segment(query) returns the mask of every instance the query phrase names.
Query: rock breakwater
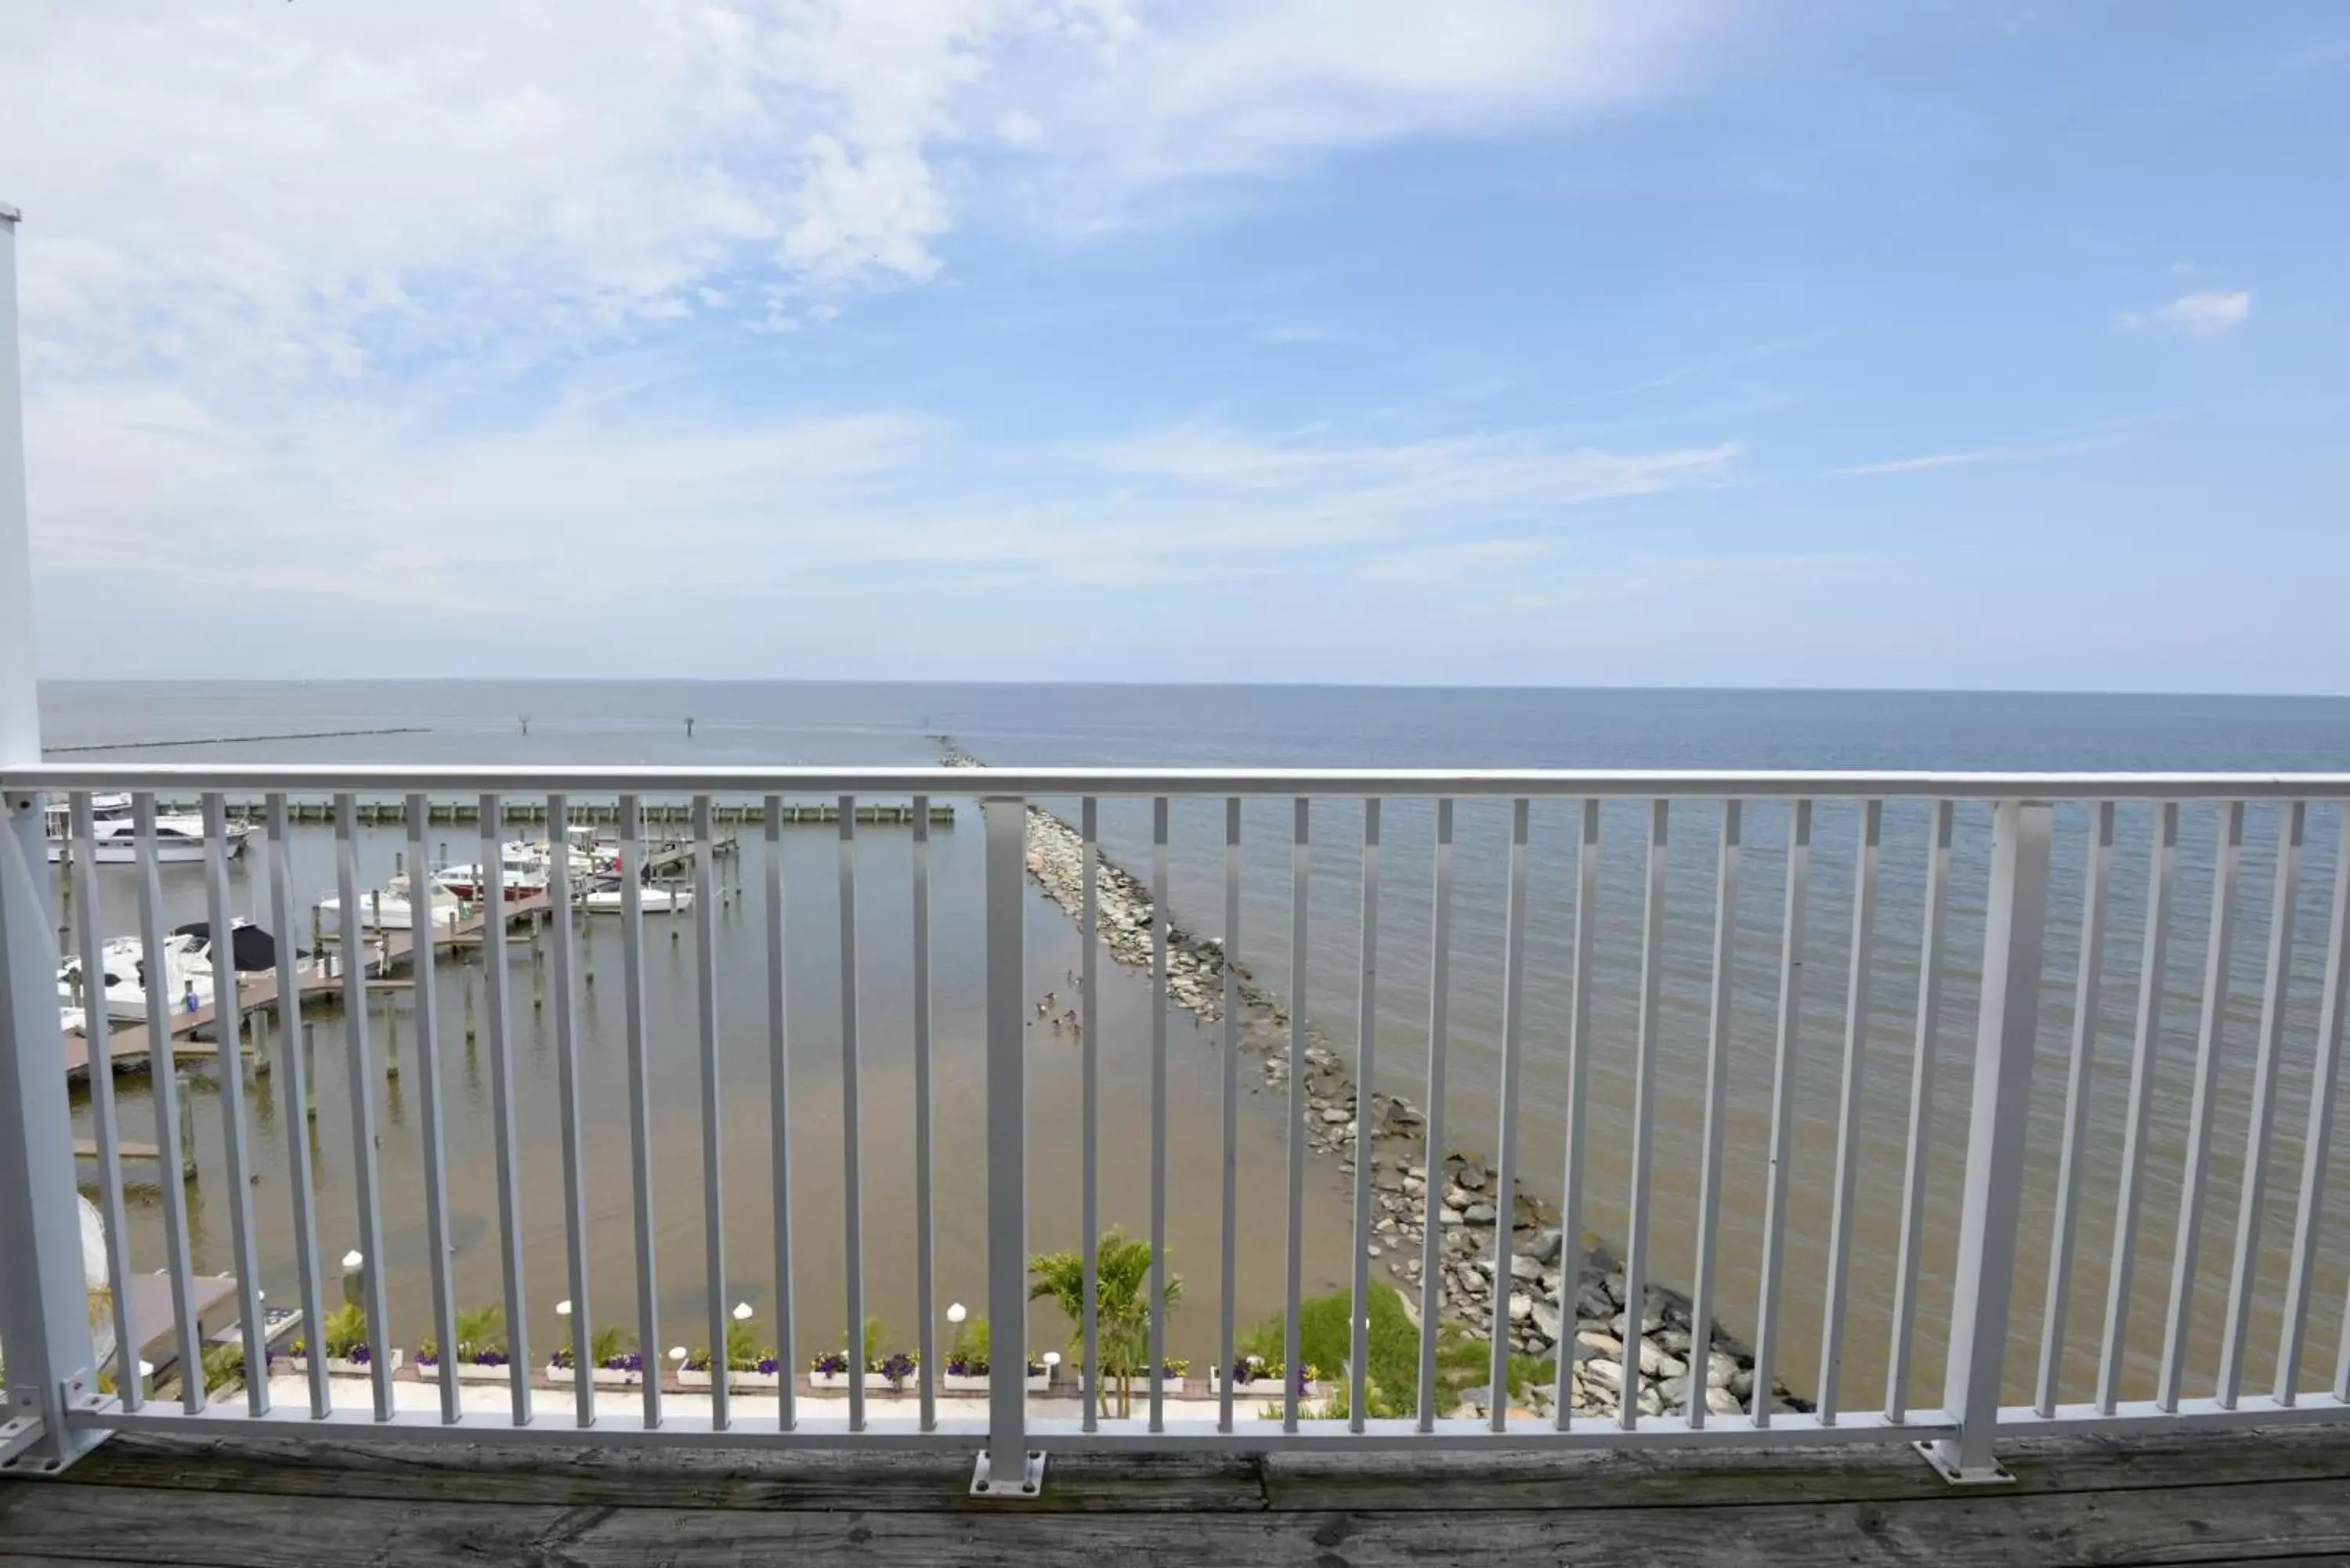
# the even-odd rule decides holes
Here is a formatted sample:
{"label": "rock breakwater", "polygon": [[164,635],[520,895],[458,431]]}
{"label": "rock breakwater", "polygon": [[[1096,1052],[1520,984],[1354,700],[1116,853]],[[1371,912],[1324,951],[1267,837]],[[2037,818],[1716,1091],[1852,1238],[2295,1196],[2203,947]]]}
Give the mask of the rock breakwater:
{"label": "rock breakwater", "polygon": [[[1716,1415],[1750,1410],[1754,1405],[1752,1354],[1717,1323],[1700,1335],[1687,1295],[1663,1286],[1646,1287],[1637,1328],[1629,1322],[1624,1272],[1607,1247],[1586,1236],[1571,1271],[1554,1209],[1518,1182],[1511,1197],[1507,1248],[1495,1245],[1502,1217],[1493,1177],[1479,1157],[1454,1149],[1443,1156],[1431,1190],[1424,1114],[1404,1096],[1374,1091],[1357,1128],[1357,1087],[1344,1059],[1309,1018],[1305,1025],[1303,1131],[1310,1148],[1351,1173],[1358,1158],[1370,1161],[1372,1262],[1391,1276],[1417,1317],[1429,1223],[1439,1227],[1437,1301],[1441,1316],[1481,1336],[1491,1331],[1495,1292],[1504,1293],[1507,1330],[1513,1350],[1534,1356],[1569,1356],[1571,1405],[1577,1414],[1615,1413],[1628,1393],[1643,1414],[1675,1413],[1696,1398]],[[1204,1023],[1222,1023],[1229,984],[1243,1057],[1267,1085],[1285,1090],[1290,1074],[1287,1007],[1217,940],[1189,931],[1166,914],[1168,1001]],[[1096,888],[1098,938],[1118,963],[1148,975],[1154,965],[1154,901],[1145,882],[1097,853]],[[1040,806],[1028,805],[1025,867],[1045,897],[1075,920],[1082,920],[1085,845],[1080,831]],[[1782,1385],[1770,1391],[1776,1409],[1808,1409]],[[946,742],[942,759],[949,766],[985,766]]]}

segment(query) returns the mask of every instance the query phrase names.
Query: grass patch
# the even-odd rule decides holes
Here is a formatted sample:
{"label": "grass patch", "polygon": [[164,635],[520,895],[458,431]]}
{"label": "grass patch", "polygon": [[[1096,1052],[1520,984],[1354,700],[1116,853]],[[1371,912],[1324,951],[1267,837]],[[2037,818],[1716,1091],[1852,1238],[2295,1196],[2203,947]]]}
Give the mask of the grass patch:
{"label": "grass patch", "polygon": [[[1403,1295],[1392,1286],[1375,1283],[1369,1293],[1367,1379],[1370,1386],[1367,1416],[1416,1416],[1421,1335],[1405,1310]],[[1351,1357],[1350,1293],[1336,1292],[1305,1299],[1300,1304],[1300,1348],[1303,1360],[1333,1379],[1343,1379]],[[1439,1330],[1437,1378],[1439,1412],[1449,1411],[1458,1401],[1461,1390],[1486,1385],[1490,1367],[1490,1342],[1450,1323]],[[1270,1366],[1284,1362],[1284,1324],[1277,1314],[1238,1335],[1237,1353],[1260,1356]],[[1554,1379],[1552,1360],[1513,1355],[1507,1380],[1512,1397],[1523,1398],[1532,1387],[1547,1387]]]}

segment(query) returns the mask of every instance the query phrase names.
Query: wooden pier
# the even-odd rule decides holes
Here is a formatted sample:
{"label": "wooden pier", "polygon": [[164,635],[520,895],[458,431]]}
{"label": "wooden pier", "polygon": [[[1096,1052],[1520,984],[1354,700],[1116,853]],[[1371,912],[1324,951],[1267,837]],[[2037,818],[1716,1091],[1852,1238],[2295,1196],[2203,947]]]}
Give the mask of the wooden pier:
{"label": "wooden pier", "polygon": [[[363,937],[357,942],[368,988],[379,988],[411,960],[416,942],[413,930],[386,930]],[[173,1061],[216,1057],[220,1043],[192,1038],[200,1032],[213,1030],[219,1013],[216,1004],[172,1012],[169,1033]],[[151,1070],[155,1047],[143,1022],[112,1033],[106,1039],[109,1062],[117,1073]],[[347,980],[341,963],[328,964],[322,951],[309,963],[294,965],[298,1002],[306,1005],[312,998],[339,999]],[[274,971],[239,983],[235,1003],[238,1035],[244,1034],[244,1021],[255,1012],[274,1007],[278,999],[279,973]],[[483,944],[487,914],[478,909],[456,921],[429,926],[430,940],[435,948],[457,949]],[[644,859],[647,872],[654,877],[689,862],[695,851],[691,843],[650,846]],[[91,1043],[87,1037],[68,1035],[64,1040],[64,1067],[69,1082],[87,1078],[92,1058]],[[551,898],[543,894],[504,899],[502,914],[508,928],[552,909]],[[342,945],[338,937],[328,937],[339,954]]]}

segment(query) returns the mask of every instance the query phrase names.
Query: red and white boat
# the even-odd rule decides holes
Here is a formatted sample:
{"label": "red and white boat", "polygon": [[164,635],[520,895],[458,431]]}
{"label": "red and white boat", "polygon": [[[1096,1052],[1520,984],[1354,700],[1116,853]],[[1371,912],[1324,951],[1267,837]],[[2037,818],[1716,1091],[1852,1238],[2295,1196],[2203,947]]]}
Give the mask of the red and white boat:
{"label": "red and white boat", "polygon": [[[550,858],[545,846],[516,839],[502,845],[499,878],[506,898],[536,897],[546,892],[549,877]],[[432,879],[437,889],[461,900],[476,901],[485,895],[490,877],[480,862],[448,866],[433,872]]]}

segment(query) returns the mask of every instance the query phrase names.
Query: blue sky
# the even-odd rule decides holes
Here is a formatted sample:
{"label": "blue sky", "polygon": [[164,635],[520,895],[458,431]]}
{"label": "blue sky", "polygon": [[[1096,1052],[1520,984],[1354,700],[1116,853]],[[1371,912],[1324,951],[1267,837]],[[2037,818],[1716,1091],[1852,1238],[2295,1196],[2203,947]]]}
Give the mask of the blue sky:
{"label": "blue sky", "polygon": [[0,199],[16,202],[42,660],[46,674],[877,676],[2345,691],[2350,689],[2350,14],[2328,4],[1479,4],[955,0],[856,5],[434,0],[380,11],[257,0],[106,8],[1,1]]}

